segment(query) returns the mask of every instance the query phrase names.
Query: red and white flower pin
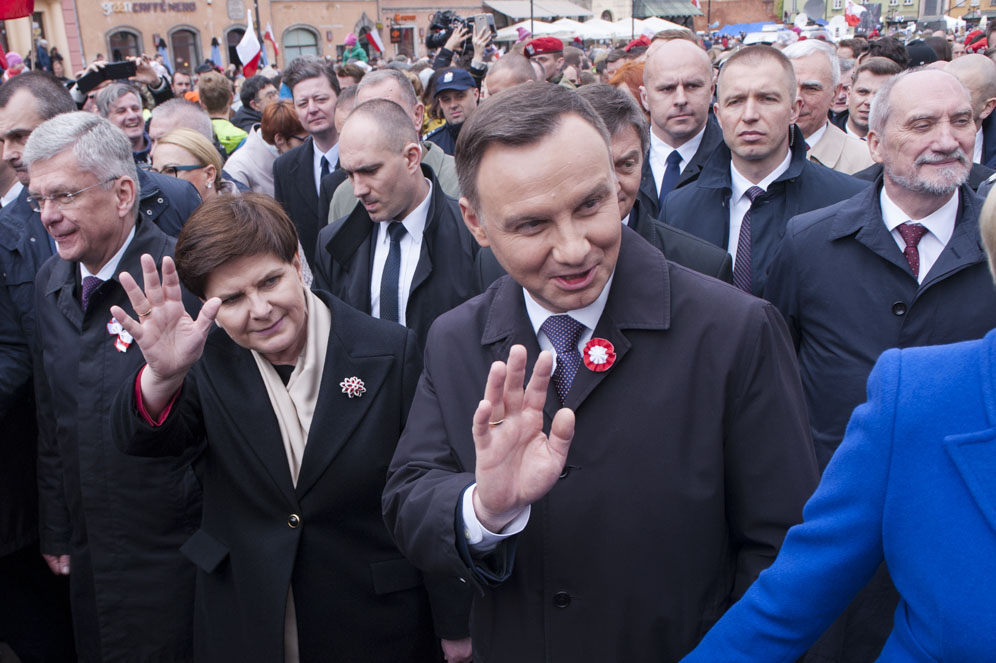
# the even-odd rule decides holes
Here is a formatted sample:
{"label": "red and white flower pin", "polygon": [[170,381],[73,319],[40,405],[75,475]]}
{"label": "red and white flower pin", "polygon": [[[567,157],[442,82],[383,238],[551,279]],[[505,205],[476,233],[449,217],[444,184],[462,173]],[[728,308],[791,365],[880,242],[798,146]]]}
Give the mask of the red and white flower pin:
{"label": "red and white flower pin", "polygon": [[133,338],[113,316],[107,326],[107,330],[110,335],[115,336],[114,345],[117,350],[122,353],[126,352],[133,340]]}
{"label": "red and white flower pin", "polygon": [[605,339],[599,338],[592,338],[585,346],[582,353],[584,365],[590,370],[596,372],[603,372],[608,370],[614,363],[616,356],[612,343]]}
{"label": "red and white flower pin", "polygon": [[363,381],[354,376],[354,377],[345,378],[340,384],[343,393],[348,395],[350,399],[362,396],[366,390]]}

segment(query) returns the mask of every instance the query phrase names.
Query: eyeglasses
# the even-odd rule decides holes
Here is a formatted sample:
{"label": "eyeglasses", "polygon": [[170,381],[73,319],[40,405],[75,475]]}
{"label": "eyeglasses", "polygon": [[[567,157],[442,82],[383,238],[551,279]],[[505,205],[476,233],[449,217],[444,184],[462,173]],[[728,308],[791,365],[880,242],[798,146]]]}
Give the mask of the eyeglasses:
{"label": "eyeglasses", "polygon": [[165,166],[159,169],[155,168],[149,168],[154,172],[169,176],[176,177],[178,172],[184,172],[202,169],[207,167],[206,163],[205,165],[177,165]]}
{"label": "eyeglasses", "polygon": [[303,142],[307,141],[308,137],[307,133],[306,135],[300,136],[296,136],[294,135],[290,136],[290,139],[293,139],[303,143]]}
{"label": "eyeglasses", "polygon": [[116,176],[74,192],[64,192],[41,196],[36,194],[30,194],[26,197],[26,201],[32,210],[36,212],[42,212],[45,201],[50,201],[54,203],[57,209],[64,210],[73,206],[78,198],[84,193],[96,187],[104,185],[117,179],[120,176]]}

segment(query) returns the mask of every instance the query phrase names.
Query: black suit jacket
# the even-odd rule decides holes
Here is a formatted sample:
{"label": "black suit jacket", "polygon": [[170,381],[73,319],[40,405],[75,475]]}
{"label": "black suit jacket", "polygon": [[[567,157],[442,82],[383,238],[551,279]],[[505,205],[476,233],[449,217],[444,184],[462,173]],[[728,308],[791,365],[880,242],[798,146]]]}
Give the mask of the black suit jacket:
{"label": "black suit jacket", "polygon": [[[978,163],[973,163],[966,183],[973,191],[979,191],[980,186],[986,182],[989,177],[996,173],[994,169]],[[854,177],[870,182],[874,182],[882,178],[883,170],[882,164],[877,163],[869,167],[853,174]]]}
{"label": "black suit jacket", "polygon": [[992,113],[988,117],[983,120],[982,128],[983,132],[983,145],[982,164],[991,168],[996,168],[996,118]]}
{"label": "black suit jacket", "polygon": [[274,198],[281,203],[297,229],[300,241],[310,265],[314,267],[314,249],[320,229],[326,225],[328,219],[320,217],[319,202],[319,194],[315,187],[314,168],[314,149],[313,138],[309,137],[306,142],[278,157],[273,163],[274,189]]}
{"label": "black suit jacket", "polygon": [[[359,661],[382,662],[439,660],[423,576],[401,555],[384,525],[378,506],[385,470],[404,425],[422,364],[411,331],[361,314],[325,292],[319,296],[331,308],[332,324],[321,387],[296,487],[292,482],[278,424],[252,353],[234,343],[222,329],[212,330],[202,357],[187,376],[178,399],[161,427],[151,427],[137,413],[133,381],[120,390],[113,412],[116,442],[127,453],[151,457],[185,453],[207,442],[193,464],[205,492],[202,525],[181,550],[197,566],[198,590],[195,612],[197,660],[271,663],[283,660],[284,612],[289,588],[294,591],[301,661]],[[359,398],[349,398],[338,384],[347,377],[360,377],[367,391]],[[466,607],[457,634],[466,635]],[[289,523],[291,513],[299,519],[297,527]]]}
{"label": "black suit jacket", "polygon": [[[850,197],[869,184],[807,160],[805,144],[798,129],[793,127],[796,138],[793,142],[791,162],[788,169],[769,186],[766,192],[757,198],[751,212],[751,252],[753,293],[758,294],[763,291],[768,269],[783,235],[788,219],[798,214],[824,207]],[[732,192],[730,167],[731,153],[724,143],[715,150],[696,181],[692,184],[674,192],[667,197],[660,221],[691,233],[724,249],[729,246],[730,211],[729,202]]]}
{"label": "black suit jacket", "polygon": [[[478,247],[463,222],[458,204],[442,191],[430,167],[422,164],[422,172],[432,183],[432,191],[420,255],[412,283],[406,311],[407,326],[415,331],[419,347],[423,348],[430,326],[438,316],[477,294],[481,290],[475,275],[475,260]],[[314,268],[314,288],[327,290],[362,312],[369,314],[371,309],[370,296],[372,245],[378,226],[370,218],[362,204],[358,203],[351,214],[322,229],[319,235]]]}
{"label": "black suit jacket", "polygon": [[319,199],[319,225],[323,227],[332,221],[329,217],[332,198],[338,186],[348,179],[347,172],[336,164],[336,168],[321,180]]}
{"label": "black suit jacket", "polygon": [[[675,190],[695,181],[698,177],[704,165],[712,153],[723,141],[722,131],[711,112],[708,117],[700,146],[682,172],[676,185]],[[658,184],[655,180],[650,164],[650,156],[649,151],[644,156],[640,189],[637,201],[650,217],[657,218],[660,214]]]}
{"label": "black suit jacket", "polygon": [[[576,413],[575,434],[561,479],[544,498],[534,504],[525,530],[471,567],[458,548],[457,506],[465,489],[474,481],[475,454],[470,425],[492,361],[506,360],[512,343],[526,346],[531,371],[540,347],[525,309],[523,289],[508,277],[501,278],[483,294],[441,317],[430,333],[422,375],[407,426],[393,460],[384,499],[385,517],[405,555],[424,570],[459,573],[482,590],[475,600],[471,631],[478,660],[528,663],[542,661],[675,661],[686,653],[775,556],[787,527],[796,522],[817,478],[794,355],[783,321],[774,306],[669,261],[625,228],[608,302],[593,334],[612,343],[617,357],[608,371],[595,373],[581,366],[564,404]],[[551,383],[544,411],[544,432],[561,403]]]}

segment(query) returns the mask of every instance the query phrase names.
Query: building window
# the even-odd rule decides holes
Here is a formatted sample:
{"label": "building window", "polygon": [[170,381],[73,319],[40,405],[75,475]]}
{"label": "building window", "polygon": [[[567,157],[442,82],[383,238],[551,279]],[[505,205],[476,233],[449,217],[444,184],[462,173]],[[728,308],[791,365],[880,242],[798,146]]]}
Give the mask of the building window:
{"label": "building window", "polygon": [[834,0],[833,3],[833,10],[838,11],[842,9],[843,5],[843,4],[842,0]]}
{"label": "building window", "polygon": [[914,4],[914,0],[904,0],[903,4],[907,6],[910,6]]}
{"label": "building window", "polygon": [[242,27],[234,27],[229,29],[226,33],[225,43],[227,47],[227,55],[229,63],[238,63],[243,65],[237,55],[236,47],[244,35],[246,30]]}
{"label": "building window", "polygon": [[899,4],[898,0],[889,0],[889,5],[892,6],[896,6]]}
{"label": "building window", "polygon": [[604,10],[601,15],[601,19],[606,21],[613,22],[613,15],[611,11],[609,10]]}
{"label": "building window", "polygon": [[302,27],[296,27],[288,29],[284,32],[282,42],[285,64],[298,57],[306,55],[320,55],[318,43],[318,34],[310,29]]}
{"label": "building window", "polygon": [[193,71],[201,62],[200,45],[197,33],[192,28],[180,27],[172,30],[169,34],[169,39],[174,65],[174,70]]}
{"label": "building window", "polygon": [[114,62],[118,62],[122,61],[127,57],[139,56],[142,52],[142,42],[140,33],[130,28],[119,28],[108,35],[107,40],[109,61]]}

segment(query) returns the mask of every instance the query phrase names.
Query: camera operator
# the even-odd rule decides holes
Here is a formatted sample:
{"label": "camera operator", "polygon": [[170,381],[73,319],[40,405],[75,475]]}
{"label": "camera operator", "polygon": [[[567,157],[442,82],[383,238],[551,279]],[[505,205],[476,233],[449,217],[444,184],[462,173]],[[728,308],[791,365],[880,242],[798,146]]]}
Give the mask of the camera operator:
{"label": "camera operator", "polygon": [[[471,30],[467,22],[457,19],[445,43],[438,52],[432,64],[433,69],[437,71],[452,66],[462,66],[468,70],[479,89],[487,71],[486,50],[492,39],[492,35],[490,29],[486,23],[474,24],[473,36],[471,38]],[[469,65],[466,64],[466,42],[470,39],[472,46],[472,55]],[[461,61],[454,63],[454,56],[459,52]]]}

